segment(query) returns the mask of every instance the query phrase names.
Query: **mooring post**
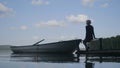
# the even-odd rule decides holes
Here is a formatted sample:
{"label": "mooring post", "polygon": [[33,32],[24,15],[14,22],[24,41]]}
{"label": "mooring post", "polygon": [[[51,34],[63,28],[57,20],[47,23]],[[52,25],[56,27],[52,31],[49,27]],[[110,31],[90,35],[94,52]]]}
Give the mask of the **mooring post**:
{"label": "mooring post", "polygon": [[99,39],[100,43],[100,50],[102,50],[103,49],[102,44],[102,38]]}

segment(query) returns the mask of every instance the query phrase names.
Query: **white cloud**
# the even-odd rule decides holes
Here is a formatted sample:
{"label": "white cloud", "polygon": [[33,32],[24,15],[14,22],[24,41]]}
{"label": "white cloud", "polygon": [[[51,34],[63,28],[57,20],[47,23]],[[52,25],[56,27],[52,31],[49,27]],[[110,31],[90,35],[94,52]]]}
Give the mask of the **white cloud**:
{"label": "white cloud", "polygon": [[74,39],[78,39],[80,37],[73,35],[62,35],[57,38],[60,40],[67,40]]}
{"label": "white cloud", "polygon": [[88,16],[83,14],[78,14],[80,15],[71,15],[66,17],[66,19],[70,22],[77,23],[81,23],[82,21],[82,23],[86,21],[86,20],[90,18]]}
{"label": "white cloud", "polygon": [[32,0],[32,5],[49,5],[51,3],[49,1],[43,0]]}
{"label": "white cloud", "polygon": [[26,26],[22,25],[24,26],[14,27],[10,27],[10,30],[27,30],[28,28],[28,26]]}
{"label": "white cloud", "polygon": [[85,6],[92,6],[95,2],[97,0],[82,0],[82,5]]}
{"label": "white cloud", "polygon": [[0,17],[5,17],[12,16],[14,11],[13,10],[12,8],[8,8],[8,7],[1,3],[0,4]]}
{"label": "white cloud", "polygon": [[35,26],[40,27],[63,27],[64,26],[64,22],[62,21],[51,20],[44,22],[40,22],[36,24],[35,25]]}
{"label": "white cloud", "polygon": [[23,30],[27,30],[29,28],[26,26],[21,26],[20,29]]}
{"label": "white cloud", "polygon": [[107,3],[105,3],[100,6],[104,8],[105,8],[109,6],[109,4]]}

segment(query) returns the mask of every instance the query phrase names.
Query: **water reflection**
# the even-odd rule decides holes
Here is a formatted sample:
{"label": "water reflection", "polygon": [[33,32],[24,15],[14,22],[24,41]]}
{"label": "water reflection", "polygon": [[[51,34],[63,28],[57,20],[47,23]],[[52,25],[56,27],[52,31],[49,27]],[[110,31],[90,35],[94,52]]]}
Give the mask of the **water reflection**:
{"label": "water reflection", "polygon": [[[118,54],[84,54],[85,58],[85,68],[94,68],[94,67],[97,62],[100,63],[104,63],[102,64],[107,63],[120,63],[120,55]],[[109,67],[109,66],[108,65],[108,67]]]}
{"label": "water reflection", "polygon": [[[106,62],[113,62],[120,63],[120,55],[109,55],[95,54],[82,54],[78,55],[72,54],[43,54],[39,53],[29,54],[13,54],[15,53],[11,54],[11,59],[9,60],[14,61],[19,61],[28,62],[26,61],[31,62],[45,62],[60,63],[65,63],[70,62],[68,63],[73,62],[80,62],[81,59],[78,58],[83,57],[85,57],[85,61],[84,62],[88,64],[88,61],[90,63],[101,62],[99,63]],[[92,65],[91,63],[90,65]]]}
{"label": "water reflection", "polygon": [[[34,54],[11,54],[11,56],[10,61],[14,61],[17,62],[15,61],[20,62],[32,62],[39,63],[43,62],[48,63],[58,63],[59,66],[59,63],[65,63],[63,64],[68,63],[79,63],[79,65],[84,65],[84,68],[96,68],[97,65],[100,66],[96,63],[100,63],[101,65],[109,62],[110,63],[112,64],[113,62],[118,63],[120,63],[120,55],[112,55],[98,54],[81,54],[77,55],[73,54],[43,54],[38,53]],[[81,59],[84,58],[84,61]],[[82,64],[83,62],[85,64]],[[76,65],[78,64],[73,64]],[[107,65],[106,67],[108,67]],[[82,60],[82,63],[81,62]]]}
{"label": "water reflection", "polygon": [[89,62],[87,61],[92,62],[101,62],[99,63],[107,62],[111,62],[114,63],[112,62],[120,63],[120,55],[118,54],[108,54],[110,55],[106,54],[108,55],[104,54],[86,54],[86,61]]}
{"label": "water reflection", "polygon": [[89,62],[85,62],[85,68],[94,68],[94,63]]}
{"label": "water reflection", "polygon": [[79,62],[79,58],[77,56],[76,58],[74,54],[42,54],[38,53],[32,54],[13,54],[15,53],[11,54],[11,61],[17,61],[30,62],[45,62],[58,63],[68,63]]}

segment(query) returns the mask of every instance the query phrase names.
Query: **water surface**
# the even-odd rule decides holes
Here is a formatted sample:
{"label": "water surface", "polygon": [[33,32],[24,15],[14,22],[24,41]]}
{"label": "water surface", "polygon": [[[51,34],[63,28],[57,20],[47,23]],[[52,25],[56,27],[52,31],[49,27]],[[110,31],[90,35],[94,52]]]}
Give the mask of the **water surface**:
{"label": "water surface", "polygon": [[89,54],[85,55],[86,54],[78,56],[74,54],[68,54],[70,55],[64,54],[39,54],[41,53],[37,54],[16,54],[12,53],[12,51],[8,49],[9,50],[0,50],[0,68],[119,68],[120,66],[120,56],[118,55],[87,55]]}

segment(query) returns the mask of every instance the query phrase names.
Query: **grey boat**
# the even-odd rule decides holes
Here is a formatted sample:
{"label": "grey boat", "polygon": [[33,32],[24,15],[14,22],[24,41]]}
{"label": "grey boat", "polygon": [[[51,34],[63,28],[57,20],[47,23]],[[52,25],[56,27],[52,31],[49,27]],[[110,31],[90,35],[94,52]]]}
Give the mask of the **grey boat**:
{"label": "grey boat", "polygon": [[11,51],[12,49],[13,53],[72,53],[78,48],[79,44],[81,41],[81,39],[76,39],[74,40],[61,41],[57,42],[42,44],[38,44],[42,41],[44,40],[42,40],[32,45],[20,46],[11,46]]}

